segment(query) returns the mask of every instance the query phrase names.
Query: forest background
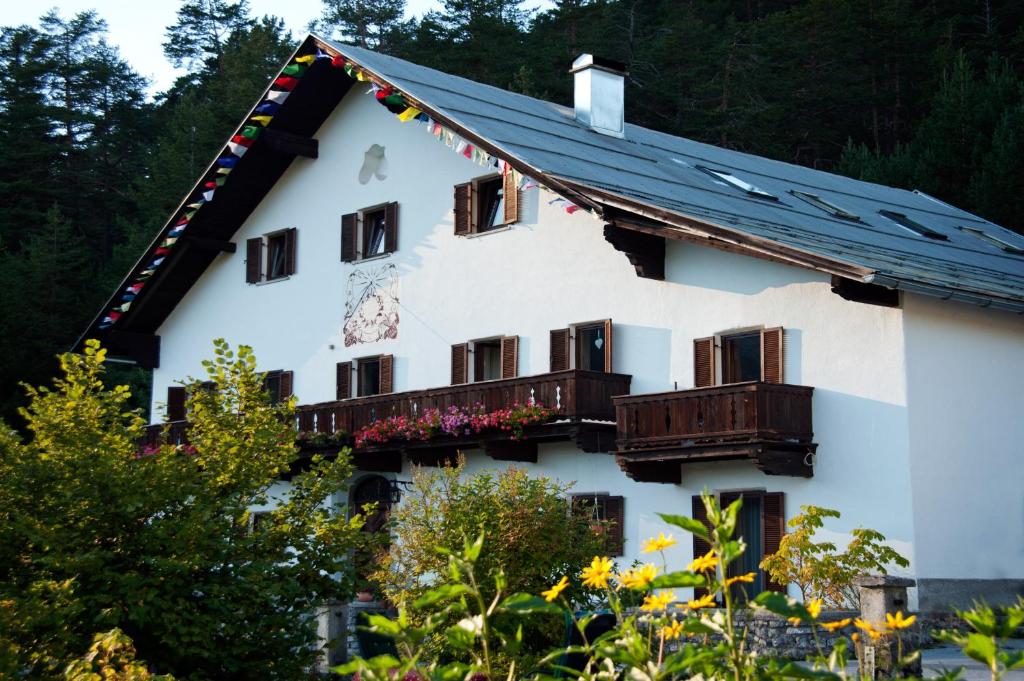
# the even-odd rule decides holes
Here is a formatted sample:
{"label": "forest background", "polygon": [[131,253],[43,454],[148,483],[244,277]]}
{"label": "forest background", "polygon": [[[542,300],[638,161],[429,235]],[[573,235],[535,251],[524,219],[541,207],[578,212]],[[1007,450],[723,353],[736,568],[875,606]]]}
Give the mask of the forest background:
{"label": "forest background", "polygon": [[[503,88],[571,105],[570,62],[585,51],[627,64],[626,120],[668,133],[872,181],[920,190],[1024,233],[1024,2],[963,0],[557,0],[548,10],[527,10],[519,0],[444,0],[441,9],[406,20],[404,0],[324,0],[322,16],[309,19],[319,33]],[[276,16],[255,17],[244,0],[185,0],[158,51],[187,73],[154,98],[147,95],[147,83],[107,40],[105,21],[94,12],[66,16],[51,10],[35,25],[0,27],[0,417],[11,425],[20,425],[17,409],[25,400],[18,383],[43,384],[56,372],[55,355],[69,348],[291,52],[297,40]],[[110,375],[133,384],[138,406],[148,407],[147,376],[127,367]]]}

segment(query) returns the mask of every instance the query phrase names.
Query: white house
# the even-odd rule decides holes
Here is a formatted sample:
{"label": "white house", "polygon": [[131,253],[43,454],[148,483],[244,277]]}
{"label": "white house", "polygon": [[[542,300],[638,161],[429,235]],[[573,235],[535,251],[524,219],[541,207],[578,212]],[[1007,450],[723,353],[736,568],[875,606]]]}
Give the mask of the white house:
{"label": "white house", "polygon": [[[482,404],[487,411],[535,401],[558,411],[551,421],[528,426],[522,440],[491,432],[356,448],[356,494],[371,495],[387,480],[407,480],[414,464],[434,464],[464,450],[470,471],[514,465],[565,481],[620,525],[622,565],[639,557],[642,539],[668,529],[655,513],[692,513],[694,496],[706,487],[726,498],[742,493],[751,569],[776,546],[785,524],[805,503],[838,508],[844,517],[830,528],[840,543],[858,525],[879,529],[912,563],[920,609],[966,604],[974,596],[1000,601],[1024,590],[1024,417],[1024,237],[926,195],[884,187],[681,139],[624,123],[622,67],[584,55],[574,64],[575,110],[469,81],[379,54],[309,35],[85,334],[154,369],[154,421],[183,419],[181,378],[198,374],[216,336],[253,346],[274,393],[298,395],[302,431],[351,433],[390,415],[422,416],[428,408]],[[672,558],[686,562],[697,547],[681,541]]]}

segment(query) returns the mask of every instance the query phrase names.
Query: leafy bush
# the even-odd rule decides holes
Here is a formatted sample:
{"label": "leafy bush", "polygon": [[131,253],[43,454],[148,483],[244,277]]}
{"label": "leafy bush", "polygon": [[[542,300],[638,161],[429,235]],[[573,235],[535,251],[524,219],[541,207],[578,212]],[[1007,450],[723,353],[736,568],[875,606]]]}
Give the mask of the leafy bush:
{"label": "leafy bush", "polygon": [[106,633],[96,635],[94,642],[86,655],[68,665],[64,673],[65,681],[175,681],[172,675],[155,675],[150,673],[144,662],[135,659],[136,652],[130,638],[117,628]]}
{"label": "leafy bush", "polygon": [[[510,590],[538,592],[559,575],[578,572],[595,553],[603,552],[607,539],[592,529],[593,522],[573,514],[565,495],[568,487],[545,478],[531,478],[523,471],[512,467],[498,474],[484,473],[464,477],[462,463],[457,466],[414,471],[412,487],[394,513],[391,526],[393,541],[372,577],[392,603],[408,606],[445,580],[449,570],[447,553],[461,550],[466,537],[477,537],[482,531],[491,539],[476,560],[477,573],[488,581],[479,587],[485,599],[494,598],[491,576],[501,572]],[[564,623],[560,621],[542,631],[528,627],[527,649],[552,643],[563,635]],[[590,596],[578,585],[568,592],[569,597],[582,602]]]}
{"label": "leafy bush", "polygon": [[132,638],[141,658],[179,678],[295,678],[305,672],[315,656],[315,608],[325,601],[351,594],[349,551],[359,538],[359,518],[350,521],[329,502],[353,470],[346,460],[312,462],[310,470],[293,478],[291,487],[264,523],[252,524],[249,508],[269,502],[271,488],[296,459],[292,404],[271,407],[250,348],[234,350],[218,340],[214,360],[204,364],[216,390],[192,389],[188,398],[190,447],[163,444],[142,452],[138,445],[146,426],[138,412],[125,408],[131,398],[126,387],[105,388],[102,381],[105,352],[90,341],[83,355],[62,355],[63,377],[51,388],[29,389],[30,407],[23,412],[34,439],[24,443],[5,429],[0,430],[0,664],[35,678],[60,678],[66,664],[88,646],[94,633],[118,627]]}
{"label": "leafy bush", "polygon": [[887,567],[893,565],[908,567],[909,561],[885,543],[885,536],[873,529],[857,528],[852,531],[852,538],[844,551],[839,552],[835,544],[828,542],[813,542],[813,534],[824,525],[824,518],[840,518],[840,511],[809,505],[803,505],[800,513],[787,523],[791,530],[782,537],[778,551],[763,560],[760,566],[779,584],[797,584],[803,600],[820,599],[831,609],[856,609],[858,605],[857,591],[853,582],[859,576],[878,573],[887,574]]}

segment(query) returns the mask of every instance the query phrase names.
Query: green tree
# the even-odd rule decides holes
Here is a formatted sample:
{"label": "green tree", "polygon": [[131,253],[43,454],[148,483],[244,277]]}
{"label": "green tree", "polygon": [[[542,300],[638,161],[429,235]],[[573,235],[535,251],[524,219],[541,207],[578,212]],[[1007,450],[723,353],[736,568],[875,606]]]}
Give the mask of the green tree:
{"label": "green tree", "polygon": [[[146,422],[136,412],[125,409],[130,396],[127,387],[105,388],[102,381],[105,352],[90,340],[83,355],[61,356],[62,377],[50,388],[29,388],[31,402],[25,413],[33,439],[24,443],[4,428],[0,436],[0,649],[36,678],[57,678],[66,664],[86,649],[94,633],[120,627],[132,640],[141,658],[182,679],[254,678],[292,679],[302,675],[315,656],[315,608],[327,600],[348,597],[353,586],[347,553],[358,542],[360,518],[346,519],[344,509],[332,501],[353,470],[344,455],[331,462],[315,460],[282,491],[278,482],[296,460],[291,403],[271,407],[250,348],[232,350],[221,340],[215,344],[215,360],[204,363],[215,390],[192,388],[188,400],[191,445],[139,449]],[[278,505],[256,526],[249,509],[272,501]]]}
{"label": "green tree", "polygon": [[228,0],[186,0],[178,10],[176,23],[168,28],[163,46],[165,55],[175,66],[192,68],[200,66],[219,72],[227,43],[233,35],[250,27],[252,22],[247,0],[232,2]]}
{"label": "green tree", "polygon": [[321,18],[313,23],[312,27],[329,35],[336,35],[342,40],[363,47],[389,53],[399,39],[399,35],[405,27],[403,20],[406,4],[405,0],[323,0],[324,9]]}

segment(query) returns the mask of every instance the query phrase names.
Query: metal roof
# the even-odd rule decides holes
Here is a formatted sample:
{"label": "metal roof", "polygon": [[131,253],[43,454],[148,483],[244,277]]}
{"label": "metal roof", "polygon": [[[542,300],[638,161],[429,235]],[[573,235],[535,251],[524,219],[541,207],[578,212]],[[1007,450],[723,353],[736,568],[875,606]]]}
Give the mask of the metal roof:
{"label": "metal roof", "polygon": [[[853,268],[861,272],[862,281],[1024,313],[1024,255],[1016,255],[959,228],[977,228],[1017,248],[1024,249],[1023,236],[921,193],[883,186],[689,140],[628,124],[623,139],[602,135],[575,121],[572,108],[495,88],[358,47],[334,43],[317,35],[317,39],[461,127],[547,177],[592,197],[611,195],[636,208],[648,207],[705,225]],[[759,198],[701,171],[700,167],[727,172],[777,198]],[[897,212],[949,239],[944,242],[913,233],[878,212]],[[812,194],[857,216],[859,220],[840,218],[791,194],[790,190]]]}

